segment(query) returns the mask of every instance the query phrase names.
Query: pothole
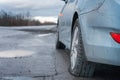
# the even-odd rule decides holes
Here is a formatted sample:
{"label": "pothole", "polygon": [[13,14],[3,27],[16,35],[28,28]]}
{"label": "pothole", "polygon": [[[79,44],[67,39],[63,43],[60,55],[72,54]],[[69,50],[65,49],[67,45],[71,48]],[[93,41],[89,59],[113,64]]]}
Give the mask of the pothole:
{"label": "pothole", "polygon": [[25,50],[8,50],[6,51],[1,51],[0,54],[1,59],[2,58],[6,58],[19,57],[23,57],[32,55],[34,52]]}

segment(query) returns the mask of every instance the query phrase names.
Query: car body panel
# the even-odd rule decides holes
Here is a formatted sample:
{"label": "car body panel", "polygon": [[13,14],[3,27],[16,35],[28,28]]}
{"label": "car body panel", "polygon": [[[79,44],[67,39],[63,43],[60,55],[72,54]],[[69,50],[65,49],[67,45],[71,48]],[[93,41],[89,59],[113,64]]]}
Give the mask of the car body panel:
{"label": "car body panel", "polygon": [[[71,33],[71,27],[70,27],[72,24],[72,20],[74,12],[75,8],[74,10],[75,6],[74,8],[75,2],[72,3],[71,1],[70,3],[65,5],[65,6],[61,12],[62,15],[63,13],[63,16],[59,17],[59,20],[62,22],[59,24],[62,24],[62,29],[60,26],[59,31],[60,29],[59,33],[62,35],[59,36],[62,41],[63,39],[63,42],[66,42],[64,43],[69,45],[70,41],[71,37],[70,39]],[[68,2],[69,2],[69,1],[68,0]],[[68,15],[69,15],[69,16],[68,17]],[[67,33],[67,34],[66,35],[66,33]]]}
{"label": "car body panel", "polygon": [[[100,63],[113,65],[120,66],[120,44],[116,43],[112,38],[110,35],[110,32],[116,32],[120,33],[120,14],[119,16],[120,10],[120,1],[118,0],[92,0],[94,1],[88,0],[73,0],[75,1],[71,3],[67,3],[69,4],[69,6],[65,5],[69,8],[65,8],[68,9],[62,12],[64,12],[62,17],[63,18],[59,17],[59,23],[58,27],[59,29],[60,41],[61,41],[66,45],[68,49],[70,49],[71,39],[71,30],[73,17],[75,12],[79,13],[78,14],[79,20],[82,36],[84,46],[85,50],[86,59],[89,61]],[[66,16],[68,17],[63,17]]]}

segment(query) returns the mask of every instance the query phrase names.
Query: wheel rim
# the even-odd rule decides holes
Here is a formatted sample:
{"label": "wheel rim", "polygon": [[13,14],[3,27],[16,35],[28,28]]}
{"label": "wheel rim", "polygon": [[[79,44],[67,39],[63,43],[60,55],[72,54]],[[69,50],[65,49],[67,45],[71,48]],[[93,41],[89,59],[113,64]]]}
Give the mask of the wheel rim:
{"label": "wheel rim", "polygon": [[78,42],[79,44],[78,39],[79,38],[78,35],[79,37],[78,32],[78,27],[76,27],[74,31],[72,42],[71,49],[71,54],[70,52],[71,56],[71,69],[74,69],[77,59],[78,51]]}

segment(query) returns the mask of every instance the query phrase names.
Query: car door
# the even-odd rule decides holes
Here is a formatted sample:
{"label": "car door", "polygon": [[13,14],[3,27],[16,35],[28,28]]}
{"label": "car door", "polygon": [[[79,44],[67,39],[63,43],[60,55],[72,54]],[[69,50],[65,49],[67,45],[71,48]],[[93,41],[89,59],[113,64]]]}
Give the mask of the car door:
{"label": "car door", "polygon": [[70,39],[71,34],[71,30],[72,20],[74,12],[75,8],[74,10],[75,6],[75,0],[68,0],[64,7],[63,8],[61,12],[61,16],[60,20],[62,23],[59,29],[60,31],[59,32],[60,36],[59,34],[60,40],[61,41],[66,45],[67,45],[68,48],[70,44],[70,41],[71,37]]}

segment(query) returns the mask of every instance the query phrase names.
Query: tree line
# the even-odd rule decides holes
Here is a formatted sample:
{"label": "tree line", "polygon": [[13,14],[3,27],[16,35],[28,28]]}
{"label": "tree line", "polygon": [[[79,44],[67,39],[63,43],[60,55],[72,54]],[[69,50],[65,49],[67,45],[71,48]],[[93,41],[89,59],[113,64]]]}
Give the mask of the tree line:
{"label": "tree line", "polygon": [[30,13],[29,12],[22,14],[23,13],[15,14],[11,13],[13,12],[7,12],[2,10],[1,12],[0,10],[0,26],[33,26],[46,25],[51,25],[56,23],[47,22],[43,23],[39,22],[41,21],[30,19]]}

